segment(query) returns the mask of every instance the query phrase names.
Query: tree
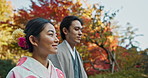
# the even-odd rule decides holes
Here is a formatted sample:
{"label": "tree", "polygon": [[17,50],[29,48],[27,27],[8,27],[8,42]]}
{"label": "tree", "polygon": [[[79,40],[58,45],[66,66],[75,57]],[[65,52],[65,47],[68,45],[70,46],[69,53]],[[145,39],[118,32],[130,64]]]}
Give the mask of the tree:
{"label": "tree", "polygon": [[[16,12],[15,13],[13,18],[14,22],[10,24],[13,26],[13,29],[20,28],[22,28],[23,29],[28,20],[38,17],[41,17],[47,19],[52,20],[53,23],[57,25],[54,25],[58,28],[60,22],[65,16],[70,15],[75,15],[81,18],[82,18],[85,23],[84,31],[85,35],[83,38],[84,48],[87,52],[82,51],[82,49],[79,49],[81,53],[83,56],[84,60],[86,59],[90,61],[91,67],[93,67],[95,71],[97,69],[93,66],[99,66],[99,64],[92,64],[98,62],[101,57],[105,59],[99,61],[109,63],[109,65],[107,64],[105,65],[110,66],[105,69],[109,69],[112,61],[114,61],[111,59],[114,59],[111,51],[112,51],[115,49],[117,41],[114,42],[113,39],[116,39],[116,36],[113,35],[111,29],[110,25],[111,25],[110,19],[112,19],[115,15],[115,13],[111,15],[106,14],[108,13],[102,14],[104,6],[99,6],[98,4],[91,6],[85,7],[87,8],[82,7],[82,3],[79,1],[78,1],[74,3],[71,1],[67,1],[49,0],[51,1],[43,0],[39,0],[36,2],[35,2],[32,0],[31,0],[32,6],[31,4],[30,9],[20,9]],[[23,52],[19,49],[21,48],[11,49],[17,46],[16,45],[15,43],[12,47],[9,46],[11,51],[13,51],[13,53],[17,53],[13,50],[19,50],[19,52]],[[98,56],[95,56],[95,57],[94,61],[91,57],[93,57],[95,51],[97,51],[98,55]],[[101,18],[104,14],[103,21],[101,21]],[[89,52],[87,57],[87,54],[86,53]],[[102,49],[101,50],[101,51],[98,50]],[[100,56],[99,58],[97,57],[99,56]],[[95,12],[94,14],[92,13]],[[89,32],[91,33],[86,33]],[[88,69],[87,67],[86,69]],[[104,69],[103,67],[102,69]],[[113,44],[114,43],[116,44]],[[94,45],[96,46],[93,46]],[[96,48],[93,48],[94,47]],[[99,70],[100,72],[100,69]]]}
{"label": "tree", "polygon": [[[0,19],[0,31],[1,29],[0,34],[0,38],[1,36],[0,41],[0,57],[3,62],[3,60],[6,61],[10,59],[14,61],[13,62],[19,61],[17,60],[24,55],[28,55],[29,54],[25,52],[27,51],[23,51],[19,52],[21,49],[22,48],[18,47],[17,43],[14,43],[14,41],[12,37],[12,32],[14,31],[15,27],[14,21],[13,18],[13,10],[11,4],[11,2],[9,1],[4,0],[0,0],[0,14],[1,12]],[[5,63],[4,66],[6,66]],[[9,60],[8,62],[10,62]]]}
{"label": "tree", "polygon": [[9,44],[11,40],[12,40],[11,35],[12,28],[10,26],[9,28],[7,22],[8,24],[8,20],[12,20],[9,18],[12,17],[13,12],[12,14],[12,8],[11,3],[5,0],[0,0],[0,31],[1,29],[0,34],[0,56],[3,60],[3,56],[5,55],[5,51],[7,53],[8,51],[9,53],[9,51],[6,46],[8,46],[8,42]]}
{"label": "tree", "polygon": [[[109,66],[105,69],[110,69],[110,65],[112,65],[113,60],[115,60],[111,51],[112,51],[116,48],[117,44],[117,37],[112,34],[111,27],[110,28],[111,23],[110,20],[114,17],[116,13],[112,13],[112,15],[107,14],[109,13],[102,14],[104,6],[99,6],[98,4],[94,4],[96,5],[85,7],[87,8],[82,7],[82,3],[79,1],[78,1],[74,3],[71,1],[59,1],[49,0],[51,1],[43,0],[39,0],[36,2],[35,2],[31,0],[32,5],[29,7],[32,9],[26,9],[28,10],[22,9],[18,10],[18,11],[14,16],[14,23],[17,29],[18,28],[23,28],[27,21],[33,18],[40,17],[47,19],[52,20],[52,22],[56,24],[55,26],[58,28],[60,22],[65,16],[70,15],[75,15],[81,18],[82,18],[85,23],[84,34],[85,32],[84,40],[81,41],[85,41],[83,46],[84,46],[83,50],[85,49],[87,52],[81,50],[83,49],[79,49],[82,55],[84,54],[83,58],[88,60],[88,58],[90,63],[91,62],[91,67],[92,67],[96,70],[97,68],[93,67],[100,64],[92,64],[96,62],[94,61],[97,60],[97,63],[100,58],[106,58],[103,60],[99,60],[103,62],[110,63],[105,65]],[[93,52],[94,50],[99,52],[97,52],[99,55],[95,57],[95,59],[96,60],[91,59],[91,57],[93,57]],[[89,52],[91,53],[87,54],[92,56],[89,57],[88,57],[86,53]],[[103,19],[103,21],[101,21],[101,17],[104,16]],[[114,66],[113,65],[112,70],[114,70]],[[92,44],[95,45],[95,46],[92,46]],[[98,50],[103,49],[100,51]],[[86,33],[89,32],[91,33]],[[100,56],[99,58],[97,57]],[[93,13],[94,11],[94,15]],[[97,49],[95,49],[96,47]],[[87,67],[86,69],[88,69]],[[104,69],[103,67],[102,69]],[[100,72],[100,69],[99,70]]]}
{"label": "tree", "polygon": [[11,15],[12,17],[12,9],[11,2],[9,1],[4,0],[0,0],[0,12],[1,16],[0,14],[1,18],[0,16],[0,21],[4,21],[8,20]]}
{"label": "tree", "polygon": [[[104,12],[104,6],[100,6],[99,4],[95,4],[90,6],[84,7],[82,7],[83,4],[78,0],[74,3],[73,1],[65,0],[66,1],[52,0],[36,0],[36,2],[35,2],[32,0],[31,0],[32,6],[31,4],[30,9],[19,9],[19,10],[15,12],[12,23],[7,23],[10,25],[15,29],[20,28],[24,29],[25,25],[26,24],[28,20],[38,17],[40,17],[51,20],[55,25],[55,26],[58,31],[57,33],[59,34],[59,25],[61,21],[65,16],[70,15],[74,15],[79,17],[83,19],[84,23],[85,23],[83,32],[84,34],[82,42],[82,44],[78,45],[80,47],[77,47],[84,61],[84,66],[86,70],[88,75],[91,75],[96,74],[102,72],[110,72],[114,73],[114,71],[118,71],[119,70],[121,65],[117,63],[119,61],[115,59],[118,58],[116,54],[119,54],[116,52],[120,51],[118,43],[119,42],[118,40],[119,36],[114,34],[111,20],[115,17],[117,12],[119,12],[119,10],[116,11],[111,13]],[[26,51],[20,50],[22,49],[18,47],[16,43],[12,42],[11,43],[12,45],[7,46],[13,55],[14,53],[20,57],[24,55]],[[86,3],[85,3],[86,5],[88,4]],[[60,38],[60,36],[57,37]],[[122,50],[121,53],[123,52]]]}
{"label": "tree", "polygon": [[[91,18],[90,20],[92,21],[88,22],[87,23],[87,27],[85,29],[84,34],[85,32],[85,37],[83,41],[84,41],[86,47],[84,48],[83,49],[83,50],[86,49],[88,54],[87,54],[84,52],[85,55],[89,55],[84,57],[87,57],[85,63],[86,61],[86,66],[85,66],[89,71],[88,73],[94,72],[95,71],[97,73],[100,73],[100,71],[110,71],[114,72],[115,67],[114,67],[116,63],[116,65],[119,70],[119,66],[115,58],[114,54],[114,50],[116,49],[118,42],[117,38],[119,37],[113,34],[111,23],[112,17],[113,19],[116,14],[116,12],[110,15],[107,13],[102,13],[104,12],[103,7],[104,9],[104,6],[100,6],[96,4],[94,6],[93,4],[91,15],[87,17]],[[93,12],[94,14],[94,15],[92,14]],[[96,74],[95,73],[91,73],[94,74]],[[82,50],[81,52],[83,52]],[[101,19],[102,18],[104,19]]]}
{"label": "tree", "polygon": [[133,28],[130,23],[127,23],[127,28],[123,30],[122,29],[122,34],[120,34],[121,38],[120,36],[120,41],[119,45],[123,46],[127,48],[138,48],[139,44],[139,42],[134,40],[136,39],[135,38],[140,36],[144,36],[141,34],[136,34],[136,30],[137,31],[139,30],[137,28]]}
{"label": "tree", "polygon": [[[12,12],[12,7],[10,2],[5,0],[0,0],[0,70],[1,68],[0,74],[0,78],[5,78],[5,75],[6,77],[8,70],[9,72],[11,68],[14,67],[14,63],[12,61],[11,55],[13,54],[10,54],[10,50],[8,48],[9,44],[12,40],[11,35],[12,29],[13,28],[9,27],[8,20],[12,20],[11,19],[13,13]],[[8,60],[9,59],[11,60]]]}

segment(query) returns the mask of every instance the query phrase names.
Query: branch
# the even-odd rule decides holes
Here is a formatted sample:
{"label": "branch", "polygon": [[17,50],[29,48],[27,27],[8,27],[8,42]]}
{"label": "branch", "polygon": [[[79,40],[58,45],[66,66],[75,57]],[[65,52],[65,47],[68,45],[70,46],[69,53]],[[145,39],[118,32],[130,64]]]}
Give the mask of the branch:
{"label": "branch", "polygon": [[114,61],[120,71],[120,68],[113,54],[111,53],[113,52],[111,52],[104,47],[105,46],[99,46],[101,47],[107,52],[109,53],[112,59],[112,61]]}

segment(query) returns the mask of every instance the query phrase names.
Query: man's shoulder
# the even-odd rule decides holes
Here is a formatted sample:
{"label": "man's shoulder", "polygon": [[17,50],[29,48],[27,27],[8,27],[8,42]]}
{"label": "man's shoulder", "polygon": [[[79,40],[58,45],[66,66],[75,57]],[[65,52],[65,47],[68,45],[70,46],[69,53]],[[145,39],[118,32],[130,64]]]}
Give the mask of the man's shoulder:
{"label": "man's shoulder", "polygon": [[58,50],[58,54],[64,54],[64,56],[66,52],[67,53],[68,52],[68,48],[66,44],[64,43],[66,42],[63,42],[58,45],[58,49],[56,50]]}
{"label": "man's shoulder", "polygon": [[62,49],[67,48],[67,47],[64,41],[58,45],[58,49]]}

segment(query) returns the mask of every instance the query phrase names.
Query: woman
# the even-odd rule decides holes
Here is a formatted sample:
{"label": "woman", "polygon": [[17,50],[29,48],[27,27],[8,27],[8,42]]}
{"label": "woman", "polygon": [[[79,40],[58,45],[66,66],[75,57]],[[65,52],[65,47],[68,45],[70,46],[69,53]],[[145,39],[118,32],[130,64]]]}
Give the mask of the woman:
{"label": "woman", "polygon": [[[22,37],[18,39],[19,41],[18,45],[22,47],[24,49],[29,49],[29,53],[30,52],[32,53],[32,57],[27,57],[29,56],[22,57],[19,61],[19,62],[16,67],[13,68],[8,74],[6,78],[64,78],[64,76],[63,72],[58,69],[54,67],[50,60],[47,59],[48,54],[55,54],[57,51],[57,46],[59,42],[59,41],[56,36],[56,32],[54,26],[48,20],[41,18],[35,18],[37,19],[30,20],[26,26],[24,33],[25,33],[25,38],[23,39]],[[26,39],[26,43],[25,41]]]}

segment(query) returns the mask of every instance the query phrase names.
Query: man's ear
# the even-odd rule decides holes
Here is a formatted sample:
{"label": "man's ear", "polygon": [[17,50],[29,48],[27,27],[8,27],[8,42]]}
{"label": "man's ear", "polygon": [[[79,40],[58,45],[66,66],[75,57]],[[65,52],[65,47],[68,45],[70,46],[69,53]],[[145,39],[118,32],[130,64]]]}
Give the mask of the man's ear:
{"label": "man's ear", "polygon": [[29,37],[29,41],[30,41],[32,45],[37,46],[38,46],[38,42],[37,38],[32,35]]}
{"label": "man's ear", "polygon": [[67,35],[68,31],[67,28],[64,27],[63,30],[62,30],[65,35]]}

